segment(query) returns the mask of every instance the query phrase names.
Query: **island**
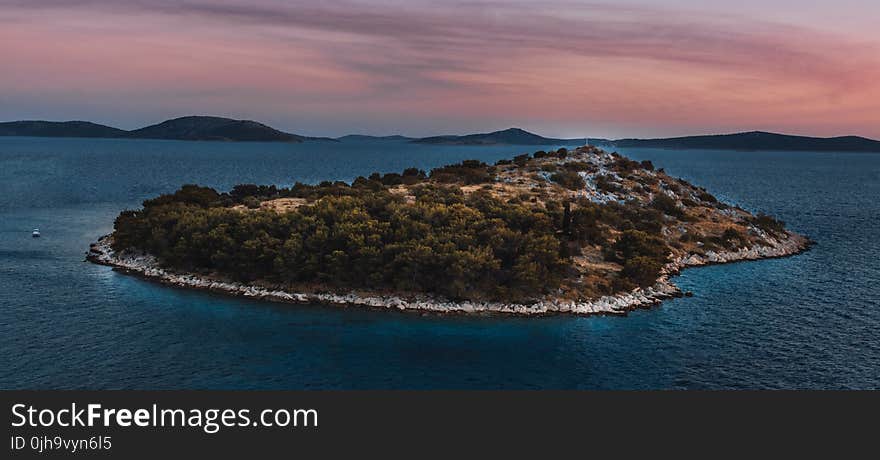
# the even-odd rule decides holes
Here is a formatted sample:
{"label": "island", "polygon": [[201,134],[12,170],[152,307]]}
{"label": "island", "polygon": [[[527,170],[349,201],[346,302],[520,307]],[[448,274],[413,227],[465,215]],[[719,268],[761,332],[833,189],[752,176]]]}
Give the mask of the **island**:
{"label": "island", "polygon": [[590,145],[571,150],[539,151],[491,164],[471,160],[423,171],[412,167],[399,173],[376,173],[347,182],[298,183],[288,188],[243,183],[225,192],[191,184],[144,202],[142,209],[122,211],[115,221],[113,233],[90,245],[87,260],[175,286],[208,290],[280,302],[345,305],[447,313],[570,314],[623,314],[682,294],[670,278],[686,267],[793,255],[810,247],[810,239],[787,230],[781,221],[722,202],[706,190],[670,176],[647,161],[638,162]]}
{"label": "island", "polygon": [[99,138],[120,138],[127,136],[127,131],[86,121],[69,121],[61,122],[30,120],[6,122],[0,123],[0,136],[54,137]]}
{"label": "island", "polygon": [[165,121],[161,123],[128,132],[126,137],[135,138],[181,140],[253,141],[274,142],[292,142],[297,143],[305,141],[306,137],[280,131],[258,122],[247,120],[237,120],[220,117],[202,116],[188,116]]}
{"label": "island", "polygon": [[561,145],[573,146],[585,144],[585,138],[573,139],[569,139],[547,138],[518,128],[509,128],[509,129],[487,133],[472,134],[464,135],[448,135],[427,137],[413,140],[410,142],[426,144],[455,145],[552,145],[558,146]]}
{"label": "island", "polygon": [[734,150],[755,151],[806,151],[839,152],[875,152],[880,153],[880,141],[858,136],[819,137],[799,136],[757,131],[743,133],[693,136],[655,139],[620,139],[616,140],[600,139],[587,139],[590,144],[614,148],[651,148],[674,149]]}
{"label": "island", "polygon": [[400,135],[376,136],[361,134],[350,134],[335,138],[306,136],[285,132],[255,121],[203,115],[175,118],[145,127],[129,131],[86,121],[66,121],[62,122],[35,120],[0,122],[0,136],[55,137],[177,140],[192,141],[275,142],[298,143],[309,141],[340,142],[381,142],[386,141],[455,146],[523,145],[532,146],[577,146],[588,144],[610,149],[637,148],[772,151],[880,152],[880,141],[858,136],[820,137],[796,136],[758,131],[732,134],[706,135],[656,139],[548,138],[516,127],[493,132],[459,135],[445,135],[416,138]]}
{"label": "island", "polygon": [[572,146],[585,144],[585,139],[558,139],[544,137],[518,128],[514,128],[488,133],[461,135],[451,135],[416,138],[401,135],[375,136],[360,134],[350,134],[336,138],[307,136],[288,133],[255,121],[203,115],[195,115],[175,118],[145,127],[128,131],[87,121],[66,121],[62,122],[35,120],[0,122],[0,136],[51,137],[100,138],[147,139],[193,141],[274,142],[299,143],[307,141],[344,142],[368,142],[395,141],[425,144],[458,145],[491,145]]}
{"label": "island", "polygon": [[85,121],[68,121],[64,122],[42,121],[17,121],[0,123],[0,136],[63,137],[149,139],[203,141],[248,141],[300,143],[308,140],[337,142],[335,139],[303,136],[284,132],[258,122],[249,120],[241,120],[211,116],[184,116],[142,128],[128,131]]}

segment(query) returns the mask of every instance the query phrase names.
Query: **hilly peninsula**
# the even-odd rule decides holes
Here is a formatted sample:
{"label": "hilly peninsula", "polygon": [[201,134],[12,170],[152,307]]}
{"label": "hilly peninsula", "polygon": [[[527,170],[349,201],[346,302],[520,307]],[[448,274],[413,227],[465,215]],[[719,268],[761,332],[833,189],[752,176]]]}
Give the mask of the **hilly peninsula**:
{"label": "hilly peninsula", "polygon": [[857,136],[847,136],[823,138],[819,137],[798,136],[757,131],[743,133],[719,135],[710,135],[653,139],[620,139],[616,140],[598,139],[590,139],[589,142],[596,145],[620,148],[698,149],[717,150],[740,150],[753,151],[764,150],[787,151],[824,151],[847,152],[880,152],[880,141]]}
{"label": "hilly peninsula", "polygon": [[670,176],[647,160],[640,162],[587,145],[573,150],[540,151],[491,164],[470,160],[425,171],[414,168],[395,173],[376,173],[347,182],[297,183],[290,187],[243,184],[226,191],[186,184],[177,191],[145,201],[140,209],[122,211],[114,222],[114,231],[91,246],[86,259],[173,286],[202,289],[280,302],[317,303],[438,312],[534,314],[621,314],[682,294],[669,278],[686,267],[791,255],[806,249],[811,241],[786,229],[782,221],[719,201],[707,190]]}

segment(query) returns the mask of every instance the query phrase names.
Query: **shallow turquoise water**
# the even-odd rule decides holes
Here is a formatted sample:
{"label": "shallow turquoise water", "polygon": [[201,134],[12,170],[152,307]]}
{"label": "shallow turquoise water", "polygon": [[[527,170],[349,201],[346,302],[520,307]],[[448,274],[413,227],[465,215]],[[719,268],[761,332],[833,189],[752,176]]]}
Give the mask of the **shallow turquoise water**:
{"label": "shallow turquoise water", "polygon": [[[880,203],[880,155],[795,152],[738,152],[639,150],[623,152],[704,186],[725,200],[777,215],[819,243],[812,251],[790,258],[686,270],[677,283],[696,294],[624,318],[560,316],[533,318],[437,316],[343,308],[270,304],[164,287],[81,261],[90,241],[109,231],[119,210],[135,207],[145,198],[194,182],[226,189],[239,182],[290,184],[294,181],[346,180],[375,171],[398,171],[409,166],[425,168],[474,157],[490,161],[535,149],[520,147],[439,147],[390,142],[280,144],[68,139],[0,138],[0,370],[0,388],[731,388],[877,388],[880,384]],[[33,227],[42,229],[43,239],[29,237]]]}

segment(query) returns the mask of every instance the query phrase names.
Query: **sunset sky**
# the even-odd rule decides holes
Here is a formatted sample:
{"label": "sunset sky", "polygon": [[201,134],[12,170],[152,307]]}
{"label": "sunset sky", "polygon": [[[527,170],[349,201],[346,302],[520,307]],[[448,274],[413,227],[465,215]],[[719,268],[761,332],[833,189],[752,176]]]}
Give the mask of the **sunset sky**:
{"label": "sunset sky", "polygon": [[337,135],[353,133],[425,135],[485,131],[517,126],[551,136],[642,137],[762,130],[822,136],[852,134],[880,138],[880,0],[736,0],[530,1],[408,1],[136,0],[0,0],[0,122],[21,119],[85,119],[128,129],[183,115],[206,114],[254,119],[287,131],[310,135]]}

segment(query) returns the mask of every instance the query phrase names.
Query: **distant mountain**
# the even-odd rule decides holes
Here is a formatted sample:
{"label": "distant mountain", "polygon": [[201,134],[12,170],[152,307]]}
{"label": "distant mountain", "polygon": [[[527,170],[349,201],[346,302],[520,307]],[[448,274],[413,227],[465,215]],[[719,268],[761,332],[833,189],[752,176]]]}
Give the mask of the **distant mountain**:
{"label": "distant mountain", "polygon": [[257,122],[248,120],[236,120],[227,118],[206,116],[187,116],[170,120],[154,125],[128,132],[128,137],[139,138],[185,140],[257,141],[303,142],[306,137],[283,132]]}
{"label": "distant mountain", "polygon": [[127,131],[85,121],[70,121],[62,122],[40,121],[15,121],[0,123],[0,136],[20,136],[43,137],[95,137],[102,138],[111,137],[115,138],[127,136]]}
{"label": "distant mountain", "polygon": [[617,140],[597,139],[588,139],[588,143],[596,145],[624,148],[704,149],[727,150],[770,150],[793,151],[837,151],[880,152],[880,141],[856,136],[847,136],[826,138],[788,135],[756,131],[754,132],[720,135],[711,135],[655,139],[621,139]]}
{"label": "distant mountain", "polygon": [[497,145],[501,144],[514,145],[547,145],[551,144],[568,145],[581,145],[585,143],[585,139],[562,139],[546,138],[518,128],[512,128],[504,130],[489,133],[473,134],[460,136],[454,135],[428,137],[414,140],[411,142],[430,144],[457,145]]}
{"label": "distant mountain", "polygon": [[345,142],[368,141],[410,141],[414,139],[410,137],[400,135],[380,136],[363,135],[355,134],[351,134],[336,138],[340,141]]}

